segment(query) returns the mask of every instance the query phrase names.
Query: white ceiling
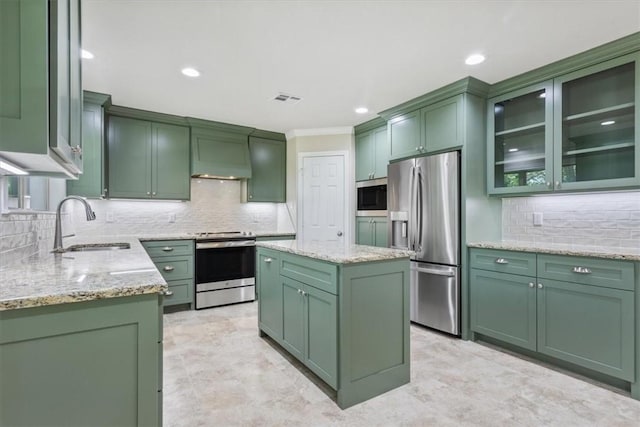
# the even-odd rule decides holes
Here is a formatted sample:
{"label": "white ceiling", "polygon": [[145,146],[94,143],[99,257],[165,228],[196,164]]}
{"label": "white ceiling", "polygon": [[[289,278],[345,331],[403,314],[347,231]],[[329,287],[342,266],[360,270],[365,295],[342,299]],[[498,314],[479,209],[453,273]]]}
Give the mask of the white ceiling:
{"label": "white ceiling", "polygon": [[[114,104],[283,132],[300,129],[352,126],[375,117],[376,113],[469,75],[493,83],[635,32],[640,31],[640,0],[553,1],[330,1],[83,0],[83,47],[96,55],[83,63],[83,88],[110,94]],[[296,105],[281,104],[270,99],[279,92],[300,96],[304,99]],[[486,55],[486,62],[476,66],[464,65],[465,56],[476,52]],[[186,65],[202,71],[200,78],[190,79],[179,72]],[[360,116],[353,111],[356,106],[367,106],[371,112]]]}

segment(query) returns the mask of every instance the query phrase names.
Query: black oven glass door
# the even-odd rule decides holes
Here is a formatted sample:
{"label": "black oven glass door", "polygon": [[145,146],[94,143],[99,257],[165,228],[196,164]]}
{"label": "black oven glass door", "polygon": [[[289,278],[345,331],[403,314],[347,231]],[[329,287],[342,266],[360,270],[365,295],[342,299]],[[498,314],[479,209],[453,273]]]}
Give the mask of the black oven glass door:
{"label": "black oven glass door", "polygon": [[208,283],[255,277],[255,246],[246,246],[244,247],[232,247],[218,248],[196,249],[196,284]]}
{"label": "black oven glass door", "polygon": [[362,187],[357,189],[358,197],[358,201],[357,210],[387,210],[387,185],[378,185],[376,186]]}

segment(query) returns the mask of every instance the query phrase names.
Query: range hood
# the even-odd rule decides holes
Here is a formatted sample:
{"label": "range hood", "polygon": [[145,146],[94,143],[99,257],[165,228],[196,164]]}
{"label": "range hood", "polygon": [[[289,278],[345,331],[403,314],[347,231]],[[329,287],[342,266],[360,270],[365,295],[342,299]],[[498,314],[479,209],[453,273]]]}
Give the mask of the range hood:
{"label": "range hood", "polygon": [[248,142],[250,133],[255,130],[251,128],[190,118],[188,118],[191,128],[191,173],[193,177],[204,178],[231,179],[244,179],[251,178],[251,161]]}

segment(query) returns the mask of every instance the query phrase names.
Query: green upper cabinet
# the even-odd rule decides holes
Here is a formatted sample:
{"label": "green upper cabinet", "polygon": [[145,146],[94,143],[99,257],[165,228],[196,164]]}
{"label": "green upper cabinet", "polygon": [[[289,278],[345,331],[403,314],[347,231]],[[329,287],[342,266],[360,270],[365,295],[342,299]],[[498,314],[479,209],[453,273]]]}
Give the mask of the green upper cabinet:
{"label": "green upper cabinet", "polygon": [[390,148],[386,125],[372,130],[356,135],[355,139],[356,161],[356,181],[383,178],[387,176],[387,167],[390,155]]}
{"label": "green upper cabinet", "polygon": [[554,108],[554,188],[558,190],[587,189],[610,187],[636,186],[640,184],[640,156],[635,129],[640,120],[640,114],[636,105],[640,95],[640,68],[638,62],[640,54],[633,54],[578,71],[555,79],[554,84],[555,101]]}
{"label": "green upper cabinet", "polygon": [[426,106],[418,110],[392,118],[389,122],[389,134],[391,149],[391,159],[396,159],[455,149],[464,146],[464,96],[460,94]]}
{"label": "green upper cabinet", "polygon": [[80,43],[80,0],[61,0],[54,2],[22,0],[0,1],[0,48],[2,55],[0,68],[0,154],[27,170],[53,175],[76,175],[82,171],[81,123],[82,117]]}
{"label": "green upper cabinet", "polygon": [[413,156],[420,154],[425,150],[421,140],[421,117],[419,111],[415,111],[392,118],[388,124],[388,132],[390,144],[390,160]]}
{"label": "green upper cabinet", "polygon": [[247,182],[247,201],[252,202],[285,202],[286,192],[286,142],[283,135],[283,140],[276,140],[250,136],[249,139],[249,150],[251,162],[251,177]]}
{"label": "green upper cabinet", "polygon": [[192,152],[191,163],[191,174],[206,177],[239,178],[251,178],[251,159],[248,146],[248,136],[255,129],[239,126],[197,119],[187,118],[191,128],[191,148]]}
{"label": "green upper cabinet", "polygon": [[546,81],[490,99],[488,103],[488,168],[487,181],[489,194],[516,194],[521,193],[635,187],[640,185],[640,152],[635,129],[640,121],[640,114],[635,104],[640,97],[640,69],[638,62],[640,54],[633,53],[562,75]]}
{"label": "green upper cabinet", "polygon": [[428,153],[454,149],[462,146],[464,142],[463,128],[463,95],[459,95],[452,98],[445,100],[424,108],[421,110],[422,118],[424,148]]}
{"label": "green upper cabinet", "polygon": [[84,92],[83,97],[82,151],[83,163],[83,174],[76,180],[67,180],[67,194],[93,198],[106,197],[106,185],[104,165],[104,155],[105,151],[104,136],[104,106],[109,102],[110,96],[91,92]]}
{"label": "green upper cabinet", "polygon": [[553,100],[552,82],[548,81],[488,100],[488,163],[487,169],[489,193],[496,194],[505,193],[543,191],[551,190],[552,174],[552,143],[553,131],[552,126]]}
{"label": "green upper cabinet", "polygon": [[143,198],[188,200],[190,196],[189,152],[189,131],[187,127],[116,116],[110,116],[108,136],[108,196],[114,198]]}

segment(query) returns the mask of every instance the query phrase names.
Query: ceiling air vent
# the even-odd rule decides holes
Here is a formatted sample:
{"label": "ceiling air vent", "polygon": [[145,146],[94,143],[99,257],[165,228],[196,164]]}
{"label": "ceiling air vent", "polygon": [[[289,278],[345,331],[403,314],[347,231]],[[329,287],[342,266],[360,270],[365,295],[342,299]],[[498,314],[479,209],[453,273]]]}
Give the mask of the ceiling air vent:
{"label": "ceiling air vent", "polygon": [[303,99],[300,97],[291,95],[283,93],[278,93],[277,95],[272,98],[275,102],[276,101],[288,104],[295,104],[301,101]]}

